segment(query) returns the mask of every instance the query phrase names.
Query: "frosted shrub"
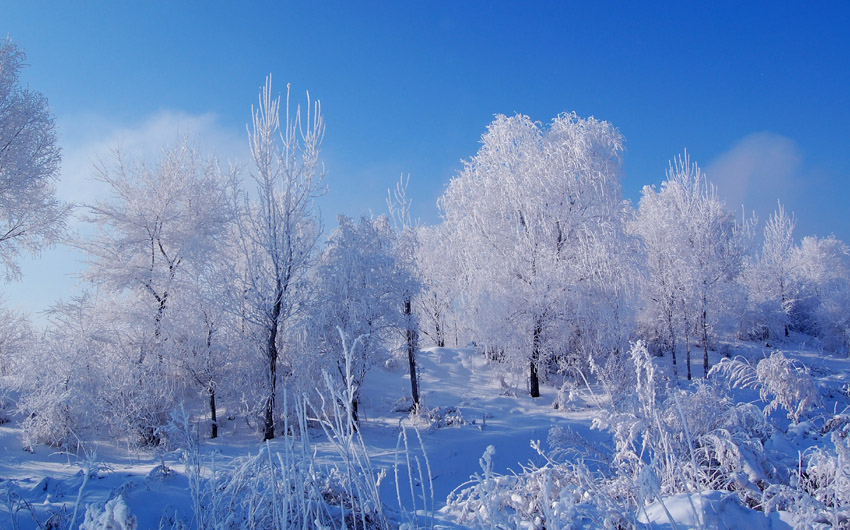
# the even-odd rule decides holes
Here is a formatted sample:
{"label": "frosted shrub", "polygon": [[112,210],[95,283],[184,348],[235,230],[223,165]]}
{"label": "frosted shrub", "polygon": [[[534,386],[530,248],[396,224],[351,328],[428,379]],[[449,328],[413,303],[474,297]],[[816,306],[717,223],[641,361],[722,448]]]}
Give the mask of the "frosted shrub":
{"label": "frosted shrub", "polygon": [[781,407],[787,412],[787,417],[797,424],[806,411],[818,404],[819,400],[817,389],[807,367],[792,359],[788,359],[782,352],[776,351],[769,357],[760,360],[755,369],[744,359],[724,359],[710,372],[726,378],[733,387],[750,388],[758,388],[761,400],[768,404],[763,412],[767,415]]}
{"label": "frosted shrub", "polygon": [[9,412],[10,404],[10,400],[8,396],[8,389],[2,386],[2,381],[0,381],[0,425],[1,425],[10,421],[10,416]]}
{"label": "frosted shrub", "polygon": [[[276,443],[280,451],[273,451],[268,444],[255,455],[235,460],[232,469],[216,470],[213,462],[201,462],[196,449],[185,456],[190,485],[193,495],[193,507],[199,529],[321,528],[389,528],[377,492],[377,483],[381,474],[360,465],[357,459],[345,458],[342,464],[321,464],[307,435],[305,410],[302,405],[296,416],[304,429],[300,440],[289,433],[289,425],[283,425],[286,430]],[[202,469],[212,468],[210,476],[203,476]],[[361,487],[363,483],[372,484],[372,488]]]}
{"label": "frosted shrub", "polygon": [[489,446],[479,461],[482,471],[450,494],[443,511],[465,526],[470,528],[529,529],[557,528],[566,529],[591,527],[604,528],[626,528],[634,526],[634,519],[630,514],[635,501],[631,493],[617,480],[610,480],[600,474],[591,472],[581,459],[568,463],[558,463],[544,456],[535,442],[531,444],[547,462],[542,468],[532,464],[523,467],[520,473],[501,475],[493,471],[494,446]]}
{"label": "frosted shrub", "polygon": [[70,392],[62,387],[62,383],[45,381],[43,386],[26,393],[19,404],[19,408],[26,416],[22,423],[23,441],[24,447],[31,451],[36,445],[42,444],[54,447],[63,447],[71,441],[73,436],[73,423],[69,407],[67,402]]}
{"label": "frosted shrub", "polygon": [[823,448],[816,448],[809,458],[804,472],[800,478],[802,488],[814,498],[822,504],[830,522],[836,527],[850,523],[850,438],[848,434],[849,429],[832,432],[831,440],[835,449],[834,453]]}
{"label": "frosted shrub", "polygon": [[825,446],[818,447],[801,455],[800,467],[794,471],[790,485],[778,484],[771,485],[764,490],[762,505],[766,513],[783,509],[791,514],[795,528],[850,528],[850,452],[849,429],[844,428],[831,434],[832,448]]}
{"label": "frosted shrub", "polygon": [[781,407],[788,412],[788,418],[797,424],[804,412],[819,402],[818,395],[816,387],[807,367],[786,357],[780,352],[776,352],[769,357],[760,361],[755,369],[761,385],[760,398],[768,403],[764,413],[768,413]]}
{"label": "frosted shrub", "polygon": [[[667,387],[658,376],[654,362],[644,344],[638,341],[632,346],[628,361],[634,373],[636,384],[633,390],[619,400],[615,408],[613,404],[601,410],[592,423],[594,428],[605,430],[612,434],[615,448],[609,479],[613,483],[623,484],[626,491],[632,491],[636,499],[655,500],[658,496],[683,493],[694,494],[707,489],[735,491],[743,502],[751,506],[761,504],[761,489],[772,476],[774,468],[765,460],[764,443],[773,432],[760,410],[748,404],[733,405],[721,381],[696,384],[693,390]],[[633,508],[642,506],[639,501]]]}
{"label": "frosted shrub", "polygon": [[106,503],[102,509],[90,504],[86,510],[84,522],[80,525],[80,530],[136,530],[137,524],[135,516],[131,515],[122,497],[119,495]]}
{"label": "frosted shrub", "polygon": [[[352,394],[357,390],[351,385],[340,389],[325,372],[323,391],[316,394],[321,402],[313,404],[304,396],[290,400],[288,393],[283,394],[283,423],[273,451],[269,443],[255,455],[235,460],[231,469],[217,471],[214,461],[203,461],[186,412],[174,414],[169,435],[185,444],[184,461],[192,495],[193,509],[198,528],[220,530],[283,528],[358,529],[387,529],[393,527],[380,497],[381,484],[388,474],[388,469],[374,469],[364,440],[351,419]],[[405,513],[411,526],[418,527],[421,518],[431,517],[434,503],[430,468],[418,432],[419,452],[410,443],[404,429],[400,435],[393,471],[400,510]],[[311,442],[308,421],[321,429],[331,448],[332,458],[320,458]],[[347,369],[351,369],[352,348],[344,348]],[[404,504],[413,503],[410,512],[402,506],[403,490],[411,492]]]}

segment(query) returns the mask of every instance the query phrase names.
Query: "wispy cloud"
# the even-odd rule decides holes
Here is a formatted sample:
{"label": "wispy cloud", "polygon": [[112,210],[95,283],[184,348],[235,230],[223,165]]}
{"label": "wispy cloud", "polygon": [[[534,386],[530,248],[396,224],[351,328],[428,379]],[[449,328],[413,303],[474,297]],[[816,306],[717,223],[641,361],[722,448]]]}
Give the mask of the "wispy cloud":
{"label": "wispy cloud", "polygon": [[719,193],[726,198],[727,206],[734,211],[739,211],[742,205],[749,211],[755,211],[760,219],[765,219],[776,207],[777,199],[787,204],[802,188],[804,176],[802,171],[803,153],[795,141],[789,138],[769,132],[762,132],[746,136],[704,168],[709,179],[717,185]]}
{"label": "wispy cloud", "polygon": [[135,124],[119,123],[104,117],[90,114],[70,116],[60,120],[60,140],[63,150],[63,158],[60,181],[57,187],[57,193],[61,200],[78,203],[89,203],[104,194],[101,184],[92,179],[94,164],[99,160],[108,161],[115,149],[119,149],[129,157],[149,159],[156,157],[162,149],[179,141],[185,135],[205,153],[215,154],[222,162],[239,160],[244,161],[247,157],[247,137],[244,131],[232,130],[221,125],[216,115],[212,114],[193,115],[182,111],[162,110]]}
{"label": "wispy cloud", "polygon": [[[247,161],[247,136],[244,130],[231,130],[223,126],[214,114],[194,115],[180,111],[160,111],[134,124],[120,123],[102,116],[91,114],[60,117],[58,122],[63,158],[57,192],[59,200],[81,204],[92,203],[108,193],[99,182],[92,179],[93,165],[98,158],[108,162],[112,150],[119,147],[127,156],[151,159],[161,152],[162,148],[173,144],[186,135],[205,153],[215,153],[221,161]],[[74,293],[76,281],[74,276],[83,269],[81,252],[73,248],[61,245],[45,251],[40,257],[22,259],[23,278],[21,282],[7,284],[2,287],[6,301],[10,306],[32,314],[37,324],[44,325],[45,319],[41,312],[61,298],[67,298]],[[71,222],[71,230],[86,232],[82,222],[76,219]]]}

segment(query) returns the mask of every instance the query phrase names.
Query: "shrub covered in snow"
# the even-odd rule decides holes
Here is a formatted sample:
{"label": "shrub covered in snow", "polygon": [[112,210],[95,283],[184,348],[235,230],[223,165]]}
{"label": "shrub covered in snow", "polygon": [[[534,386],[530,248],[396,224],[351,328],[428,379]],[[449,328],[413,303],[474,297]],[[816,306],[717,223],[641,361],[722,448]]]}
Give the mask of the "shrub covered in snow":
{"label": "shrub covered in snow", "polygon": [[[635,525],[628,506],[635,503],[625,484],[591,472],[581,459],[573,463],[558,463],[548,458],[542,468],[532,464],[523,467],[521,472],[510,475],[501,475],[493,471],[494,448],[491,444],[480,459],[481,472],[452,492],[443,511],[461,524],[473,528],[495,528],[504,529],[523,528],[532,529],[555,528],[567,529],[592,527],[603,528],[627,528]],[[531,444],[539,451],[539,445]]]}
{"label": "shrub covered in snow", "polygon": [[122,497],[120,495],[108,501],[102,508],[93,505],[89,505],[86,511],[84,521],[80,526],[80,530],[136,530],[137,526],[135,517],[131,515]]}
{"label": "shrub covered in snow", "polygon": [[799,422],[804,413],[819,402],[817,389],[807,367],[787,357],[779,350],[759,361],[754,370],[747,361],[740,359],[723,359],[711,372],[726,378],[733,387],[758,388],[761,399],[766,403],[765,415],[781,408],[787,411],[787,415],[795,424]]}

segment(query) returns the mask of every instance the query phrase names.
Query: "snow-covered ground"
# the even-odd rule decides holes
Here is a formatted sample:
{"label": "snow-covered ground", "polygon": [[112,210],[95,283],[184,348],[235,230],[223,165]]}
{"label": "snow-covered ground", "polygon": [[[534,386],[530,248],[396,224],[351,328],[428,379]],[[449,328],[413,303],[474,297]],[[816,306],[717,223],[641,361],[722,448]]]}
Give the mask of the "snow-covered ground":
{"label": "snow-covered ground", "polygon": [[[523,465],[546,466],[546,460],[530,444],[539,440],[544,453],[550,450],[546,442],[552,427],[568,428],[585,447],[576,447],[578,453],[611,455],[613,448],[611,433],[590,427],[599,410],[588,389],[577,388],[568,406],[553,407],[559,389],[544,384],[539,400],[528,397],[521,374],[516,378],[489,364],[473,349],[432,348],[419,353],[423,402],[433,418],[410,418],[406,412],[395,412],[397,402],[410,391],[403,369],[377,366],[369,374],[362,390],[360,431],[376,474],[385,468],[388,478],[380,482],[380,494],[392,519],[426,527],[461,528],[473,523],[457,520],[456,511],[446,509],[446,498],[482,471],[482,455],[492,445],[492,472],[503,477],[522,472]],[[52,528],[51,515],[66,529],[76,510],[75,529],[82,521],[88,505],[94,511],[120,496],[139,528],[194,528],[190,480],[183,451],[137,451],[115,441],[82,442],[76,452],[62,452],[40,445],[31,453],[23,449],[19,427],[14,421],[0,425],[0,528]],[[818,386],[822,403],[798,425],[791,425],[780,410],[770,415],[778,430],[764,446],[792,463],[830,440],[816,434],[827,417],[846,412],[850,361],[796,346],[783,345],[783,352],[809,366]],[[742,505],[735,493],[710,491],[666,496],[650,503],[632,517],[638,524],[647,523],[653,528],[789,528],[795,524],[791,514],[774,511],[770,516]],[[266,445],[243,420],[224,421],[219,439],[211,440],[202,435],[209,430],[202,419],[191,424],[200,435],[200,460],[222,471],[244,457],[260,453]],[[403,425],[412,449],[405,455],[420,459],[422,469],[430,469],[430,485],[402,478],[397,492],[393,474]],[[742,355],[756,361],[771,351],[762,344],[743,343],[731,346],[730,355]],[[318,458],[333,460],[335,453],[320,429],[309,430]],[[756,391],[742,388],[735,395],[763,406]],[[400,516],[399,498],[405,511],[415,504],[420,517]],[[280,439],[267,444],[272,453],[287,450]],[[694,354],[693,374],[702,374],[701,355]],[[419,429],[424,455],[413,429]],[[597,399],[604,399],[602,390],[596,388]],[[654,359],[663,369],[666,359]],[[712,351],[712,364],[720,358]],[[113,513],[119,523],[121,511]]]}

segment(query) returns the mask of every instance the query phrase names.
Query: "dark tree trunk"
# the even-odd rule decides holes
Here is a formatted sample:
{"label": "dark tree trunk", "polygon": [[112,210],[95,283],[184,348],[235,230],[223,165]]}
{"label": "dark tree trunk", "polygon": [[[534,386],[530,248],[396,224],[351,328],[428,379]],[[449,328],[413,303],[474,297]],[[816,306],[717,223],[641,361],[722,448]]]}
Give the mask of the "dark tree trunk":
{"label": "dark tree trunk", "polygon": [[272,356],[267,351],[269,365],[268,367],[269,375],[269,393],[266,398],[264,414],[264,433],[263,440],[269,440],[274,438],[274,412],[275,404],[276,382],[276,355]]}
{"label": "dark tree trunk", "polygon": [[266,399],[264,415],[264,440],[274,439],[274,416],[276,389],[276,368],[278,356],[276,341],[277,334],[282,305],[282,289],[278,286],[277,292],[278,296],[271,315],[266,353],[268,364],[268,374],[269,392]]}
{"label": "dark tree trunk", "polygon": [[691,358],[690,341],[689,332],[686,331],[685,335],[686,343],[686,351],[687,373],[687,380],[690,381],[692,380],[691,363]]}
{"label": "dark tree trunk", "polygon": [[354,432],[358,431],[358,423],[359,419],[358,414],[358,401],[356,398],[352,400],[351,407],[351,421],[352,431]]}
{"label": "dark tree trunk", "polygon": [[538,364],[540,357],[540,336],[542,332],[542,328],[539,319],[536,319],[533,337],[532,355],[530,361],[530,397],[535,398],[540,397],[538,369]]}
{"label": "dark tree trunk", "polygon": [[218,434],[218,428],[216,410],[215,389],[210,385],[209,392],[209,402],[211,417],[211,431],[210,438],[213,439],[217,438]]}
{"label": "dark tree trunk", "polygon": [[404,304],[404,309],[405,319],[407,323],[406,335],[408,360],[411,385],[411,392],[413,403],[413,408],[414,412],[418,412],[420,405],[420,399],[418,381],[416,366],[416,351],[418,339],[417,332],[413,327],[411,318],[412,312],[411,302],[408,298]]}
{"label": "dark tree trunk", "polygon": [[441,348],[445,347],[445,338],[438,319],[435,322],[435,332],[437,339],[437,346]]}

